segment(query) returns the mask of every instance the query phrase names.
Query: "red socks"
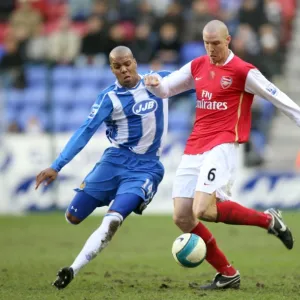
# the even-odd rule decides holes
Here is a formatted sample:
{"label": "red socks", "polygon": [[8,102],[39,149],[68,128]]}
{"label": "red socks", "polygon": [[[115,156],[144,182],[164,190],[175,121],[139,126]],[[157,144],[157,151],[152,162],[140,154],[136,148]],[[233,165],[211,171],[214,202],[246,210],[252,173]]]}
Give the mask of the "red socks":
{"label": "red socks", "polygon": [[245,207],[235,202],[227,200],[223,202],[217,202],[217,209],[218,213],[217,222],[220,222],[228,224],[241,225],[249,225],[256,226],[268,229],[272,219],[271,215],[251,209]]}
{"label": "red socks", "polygon": [[[271,215],[267,214],[251,209],[245,207],[237,203],[227,200],[229,201],[219,202],[217,204],[217,209],[218,213],[217,222],[220,222],[228,224],[243,225],[249,225],[256,226],[268,229],[272,220]],[[232,267],[223,253],[218,247],[215,239],[211,233],[203,224],[199,222],[198,225],[190,232],[199,236],[203,239],[206,244],[207,250],[206,260],[219,272],[224,275],[228,276],[232,276],[236,274],[236,270]]]}
{"label": "red socks", "polygon": [[199,222],[198,225],[190,232],[199,236],[203,239],[205,243],[207,248],[207,252],[206,259],[217,271],[224,275],[228,276],[232,276],[236,274],[236,270],[232,267],[223,253],[218,247],[215,239],[209,230],[205,226],[205,225]]}

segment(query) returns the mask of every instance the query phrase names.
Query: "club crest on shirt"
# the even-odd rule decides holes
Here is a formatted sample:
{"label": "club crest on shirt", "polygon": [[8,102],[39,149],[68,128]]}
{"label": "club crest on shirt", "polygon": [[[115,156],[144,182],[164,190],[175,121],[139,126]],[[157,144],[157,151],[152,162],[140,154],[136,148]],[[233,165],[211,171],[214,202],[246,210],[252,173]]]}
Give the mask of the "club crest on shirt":
{"label": "club crest on shirt", "polygon": [[221,87],[224,89],[226,89],[230,87],[233,81],[231,77],[227,76],[222,76],[221,79],[220,84],[221,82]]}
{"label": "club crest on shirt", "polygon": [[82,190],[85,188],[86,184],[87,183],[83,182],[81,183],[79,188]]}

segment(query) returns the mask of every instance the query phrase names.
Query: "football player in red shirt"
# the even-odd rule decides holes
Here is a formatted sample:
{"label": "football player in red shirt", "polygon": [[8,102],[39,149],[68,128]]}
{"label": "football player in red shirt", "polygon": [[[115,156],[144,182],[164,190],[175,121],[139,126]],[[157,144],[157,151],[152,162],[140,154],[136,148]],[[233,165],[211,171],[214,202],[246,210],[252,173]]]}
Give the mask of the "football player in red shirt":
{"label": "football player in red shirt", "polygon": [[217,245],[214,237],[199,219],[207,221],[238,225],[250,225],[265,228],[269,233],[278,237],[289,250],[293,248],[293,238],[290,230],[285,224],[279,211],[271,208],[264,212],[253,210],[232,201],[231,194],[231,189],[235,176],[239,144],[248,141],[251,124],[251,106],[255,94],[271,102],[300,126],[300,108],[284,93],[264,77],[258,69],[236,56],[228,47],[231,40],[227,26],[222,22],[214,19],[203,28],[203,38],[207,54],[197,58],[165,78],[161,78],[156,74],[150,75],[145,78],[145,84],[150,92],[162,98],[166,98],[191,89],[196,89],[196,117],[193,129],[188,139],[181,162],[177,170],[173,188],[174,210],[174,222],[184,232],[190,232],[198,235],[205,241],[207,248],[207,254],[206,259],[218,272],[211,284],[200,287],[206,289],[240,288],[240,274],[228,261]]}

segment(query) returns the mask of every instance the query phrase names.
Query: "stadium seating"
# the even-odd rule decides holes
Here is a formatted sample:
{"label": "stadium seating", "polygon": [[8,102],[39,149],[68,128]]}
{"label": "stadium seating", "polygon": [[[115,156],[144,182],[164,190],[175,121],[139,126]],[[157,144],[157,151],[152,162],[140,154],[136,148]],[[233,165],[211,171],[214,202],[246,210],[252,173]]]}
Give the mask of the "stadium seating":
{"label": "stadium seating", "polygon": [[74,89],[65,85],[57,85],[59,86],[55,86],[52,91],[52,95],[53,106],[57,108],[62,108],[66,109],[71,108],[73,107],[75,103],[74,98]]}
{"label": "stadium seating", "polygon": [[75,83],[76,75],[76,71],[72,68],[74,67],[64,66],[57,66],[59,67],[55,67],[51,73],[51,83],[52,83],[54,87],[59,86],[66,86],[70,87],[74,85]]}
{"label": "stadium seating", "polygon": [[81,108],[83,108],[90,109],[93,103],[95,102],[100,91],[96,86],[92,85],[84,85],[75,90],[77,91],[75,92],[74,93],[74,106]]}
{"label": "stadium seating", "polygon": [[87,117],[89,114],[89,108],[75,107],[73,109],[68,112],[69,118],[68,116],[68,121],[66,125],[66,130],[69,131],[73,131],[81,126],[83,122],[87,119]]}
{"label": "stadium seating", "polygon": [[18,119],[18,123],[21,129],[28,132],[32,131],[33,129],[34,128],[30,127],[30,121],[34,119],[37,123],[36,127],[37,126],[35,130],[40,131],[44,131],[48,128],[49,117],[47,113],[44,109],[41,109],[32,107],[28,107],[26,108],[20,112]]}
{"label": "stadium seating", "polygon": [[10,124],[11,124],[17,120],[18,116],[17,110],[16,110],[12,108],[7,108],[5,113],[4,116],[4,124],[5,130],[9,125]]}
{"label": "stadium seating", "polygon": [[202,55],[206,54],[205,48],[203,43],[197,42],[187,42],[189,43],[185,43],[181,48],[180,55],[182,64],[185,64],[198,57]]}
{"label": "stadium seating", "polygon": [[77,70],[76,74],[78,75],[76,79],[76,81],[80,86],[89,85],[100,86],[102,82],[102,78],[105,76],[108,76],[107,72],[104,70],[99,69],[101,68],[91,67],[85,67]]}
{"label": "stadium seating", "polygon": [[5,102],[4,103],[5,107],[9,110],[13,110],[17,111],[21,109],[24,105],[24,92],[20,90],[16,89],[10,89],[6,91],[4,99]]}
{"label": "stadium seating", "polygon": [[138,66],[138,70],[139,74],[140,74],[142,75],[150,72],[150,66],[147,64],[139,64]]}
{"label": "stadium seating", "polygon": [[[26,131],[26,123],[32,116],[40,121],[41,125],[44,130],[57,132],[72,131],[78,128],[87,116],[93,103],[95,102],[100,91],[114,83],[116,79],[109,66],[101,67],[87,67],[59,66],[51,68],[44,66],[26,65],[25,70],[28,86],[24,90],[18,89],[7,89],[5,95],[6,119],[6,123],[17,122],[22,130]],[[139,74],[143,74],[148,73],[151,69],[151,65],[145,64],[138,67]],[[186,124],[176,124],[175,119],[177,118],[174,114],[174,124],[170,127],[175,130],[179,129],[186,128]],[[176,69],[177,65],[167,65],[162,68],[171,71]]]}
{"label": "stadium seating", "polygon": [[50,72],[49,69],[48,70],[46,66],[27,66],[25,69],[25,73],[27,82],[29,86],[33,87],[40,86],[45,86],[47,82],[47,76],[48,76]]}
{"label": "stadium seating", "polygon": [[49,131],[56,132],[65,132],[67,129],[67,124],[70,118],[69,110],[67,110],[61,107],[57,107],[59,108],[55,108],[49,112],[49,128],[48,126]]}
{"label": "stadium seating", "polygon": [[47,103],[47,99],[49,101],[47,98],[47,90],[44,88],[40,86],[36,87],[30,87],[25,89],[24,92],[24,100],[23,98],[24,103],[23,103],[25,107],[45,108],[46,108]]}

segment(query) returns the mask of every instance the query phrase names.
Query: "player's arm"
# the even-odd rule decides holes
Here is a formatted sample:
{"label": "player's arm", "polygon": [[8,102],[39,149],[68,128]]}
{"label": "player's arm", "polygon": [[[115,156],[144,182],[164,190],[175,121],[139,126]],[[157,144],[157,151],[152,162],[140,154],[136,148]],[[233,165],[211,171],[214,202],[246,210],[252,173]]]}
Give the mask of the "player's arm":
{"label": "player's arm", "polygon": [[251,93],[269,101],[279,108],[283,113],[296,122],[299,127],[300,125],[300,107],[291,99],[283,92],[262,75],[260,71],[256,69],[251,69],[248,73],[245,85],[245,91]]}
{"label": "player's arm", "polygon": [[153,74],[145,76],[144,80],[147,90],[158,97],[163,98],[168,98],[182,93],[191,90],[195,89],[194,80],[191,71],[191,62],[190,62],[178,70],[173,72],[167,76],[162,78],[159,74]]}
{"label": "player's arm", "polygon": [[100,96],[92,107],[91,112],[86,120],[82,125],[72,136],[62,151],[57,158],[48,169],[46,169],[37,175],[36,180],[36,190],[40,184],[45,181],[47,185],[56,179],[58,172],[68,163],[83,149],[105,119],[110,115],[113,109],[112,103],[107,94]]}

